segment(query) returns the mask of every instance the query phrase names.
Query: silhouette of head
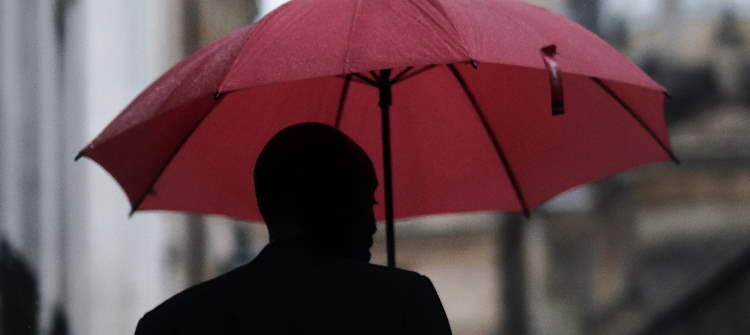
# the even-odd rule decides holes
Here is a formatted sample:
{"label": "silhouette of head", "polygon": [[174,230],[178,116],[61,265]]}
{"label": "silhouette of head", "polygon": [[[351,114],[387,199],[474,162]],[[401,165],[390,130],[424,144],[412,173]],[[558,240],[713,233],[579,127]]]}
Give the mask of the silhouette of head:
{"label": "silhouette of head", "polygon": [[259,208],[269,230],[271,241],[290,240],[303,240],[307,245],[325,253],[369,261],[373,235],[375,231],[374,204],[374,192],[377,182],[373,165],[366,153],[351,139],[335,128],[319,123],[301,123],[282,130],[267,143],[257,161],[254,172],[255,188]]}

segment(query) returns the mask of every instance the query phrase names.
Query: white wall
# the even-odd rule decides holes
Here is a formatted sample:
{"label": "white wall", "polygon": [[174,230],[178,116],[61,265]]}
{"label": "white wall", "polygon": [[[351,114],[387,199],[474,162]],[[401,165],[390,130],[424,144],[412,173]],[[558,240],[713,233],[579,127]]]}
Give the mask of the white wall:
{"label": "white wall", "polygon": [[259,18],[267,14],[279,6],[289,1],[290,0],[259,0],[260,5],[259,6],[259,13],[258,18]]}
{"label": "white wall", "polygon": [[2,0],[0,4],[0,197],[0,235],[30,264],[37,278],[40,297],[40,328],[43,334],[48,333],[53,309],[58,304],[62,304],[73,334],[132,334],[139,316],[167,297],[164,289],[168,276],[165,261],[166,244],[162,216],[155,214],[141,214],[128,221],[129,205],[124,193],[104,170],[89,161],[73,163],[74,154],[90,140],[134,97],[172,63],[181,51],[173,29],[180,15],[171,8],[178,0],[161,1],[141,0],[76,0],[64,15],[65,43],[60,43],[55,24],[55,2],[44,0]]}
{"label": "white wall", "polygon": [[35,273],[39,298],[41,324],[46,324],[51,315],[51,306],[59,299],[61,266],[59,231],[62,223],[59,206],[60,196],[58,182],[61,178],[61,172],[57,167],[57,144],[63,133],[56,126],[62,116],[57,107],[61,97],[58,89],[59,69],[58,49],[55,41],[53,11],[52,5],[48,1],[38,0],[19,1],[9,0],[0,3],[0,135],[0,183],[2,187],[0,197],[0,235]]}
{"label": "white wall", "polygon": [[[80,298],[80,309],[72,311],[76,334],[132,334],[138,319],[149,309],[165,298],[164,288],[167,280],[165,222],[160,214],[140,213],[128,220],[129,204],[124,193],[111,176],[91,161],[86,160],[75,167],[84,170],[86,185],[81,189],[87,196],[83,209],[84,218],[80,223],[78,240],[81,257],[75,259],[77,270],[72,283],[83,282],[85,286],[73,287],[74,294]],[[79,77],[83,82],[81,103],[86,119],[82,129],[86,141],[93,139],[134,97],[175,61],[171,56],[179,45],[175,40],[173,27],[179,19],[179,13],[169,6],[173,1],[131,0],[81,0],[82,34],[80,44],[84,61],[81,65]]]}

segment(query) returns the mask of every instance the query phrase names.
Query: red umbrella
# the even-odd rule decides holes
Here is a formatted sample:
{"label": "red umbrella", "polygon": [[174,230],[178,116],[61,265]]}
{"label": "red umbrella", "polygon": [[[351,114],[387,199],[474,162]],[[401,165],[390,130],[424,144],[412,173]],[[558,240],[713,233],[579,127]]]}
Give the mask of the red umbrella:
{"label": "red umbrella", "polygon": [[301,122],[323,122],[338,127],[362,145],[379,167],[379,179],[384,182],[385,210],[378,209],[378,217],[388,219],[389,263],[393,264],[392,218],[452,212],[499,210],[528,212],[562,191],[638,165],[675,158],[671,151],[663,114],[664,89],[620,53],[593,34],[548,10],[512,0],[292,0],[257,23],[229,34],[183,60],[144,91],[79,155],[91,158],[112,174],[127,194],[134,210],[164,209],[225,215],[260,222],[251,175],[255,159],[269,138],[284,127]]}

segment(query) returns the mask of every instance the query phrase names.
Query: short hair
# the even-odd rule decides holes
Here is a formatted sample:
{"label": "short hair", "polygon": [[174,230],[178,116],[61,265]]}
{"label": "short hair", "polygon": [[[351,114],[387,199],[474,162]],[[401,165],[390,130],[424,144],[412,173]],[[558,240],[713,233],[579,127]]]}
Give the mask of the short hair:
{"label": "short hair", "polygon": [[[335,229],[335,227],[322,227],[317,221],[325,220],[333,215],[352,200],[352,196],[365,187],[374,188],[377,182],[372,162],[362,148],[350,138],[336,128],[320,123],[300,123],[284,129],[275,135],[265,146],[257,159],[254,171],[255,190],[259,209],[267,225],[272,237],[282,235],[291,228],[300,229],[306,233],[312,228],[319,230]],[[289,225],[297,225],[297,227],[283,227]]]}

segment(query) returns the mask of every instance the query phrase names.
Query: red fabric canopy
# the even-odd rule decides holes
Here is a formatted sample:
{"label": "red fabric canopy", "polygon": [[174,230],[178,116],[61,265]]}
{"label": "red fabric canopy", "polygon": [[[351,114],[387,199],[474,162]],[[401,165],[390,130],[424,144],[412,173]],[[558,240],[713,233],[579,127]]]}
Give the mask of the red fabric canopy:
{"label": "red fabric canopy", "polygon": [[[190,55],[147,88],[81,153],[109,171],[125,190],[134,210],[163,209],[226,215],[260,222],[252,181],[252,168],[263,145],[279,130],[298,122],[320,122],[338,126],[370,153],[382,181],[382,163],[378,90],[351,73],[369,76],[368,71],[391,68],[394,75],[411,68],[393,87],[391,122],[395,216],[404,217],[451,212],[498,210],[520,211],[535,207],[564,190],[642,164],[669,159],[671,155],[663,113],[664,89],[616,50],[585,29],[545,9],[511,0],[292,0],[256,23],[230,34]],[[564,113],[556,116],[552,110],[555,91],[564,102]]]}

